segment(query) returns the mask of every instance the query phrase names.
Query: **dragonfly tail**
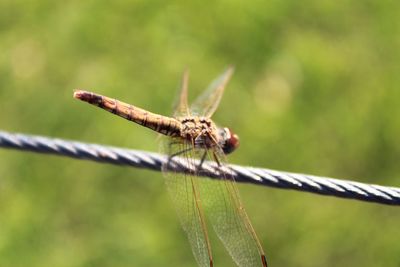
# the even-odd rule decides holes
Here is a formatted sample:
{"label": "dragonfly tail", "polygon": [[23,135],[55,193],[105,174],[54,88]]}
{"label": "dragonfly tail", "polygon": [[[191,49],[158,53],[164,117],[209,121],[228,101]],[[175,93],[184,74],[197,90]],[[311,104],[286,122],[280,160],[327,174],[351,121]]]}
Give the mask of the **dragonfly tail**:
{"label": "dragonfly tail", "polygon": [[112,113],[143,126],[151,129],[162,134],[170,136],[180,136],[181,123],[177,120],[173,118],[167,117],[157,114],[152,113],[145,110],[129,104],[104,96],[95,93],[82,90],[76,90],[73,96],[75,98],[99,107]]}

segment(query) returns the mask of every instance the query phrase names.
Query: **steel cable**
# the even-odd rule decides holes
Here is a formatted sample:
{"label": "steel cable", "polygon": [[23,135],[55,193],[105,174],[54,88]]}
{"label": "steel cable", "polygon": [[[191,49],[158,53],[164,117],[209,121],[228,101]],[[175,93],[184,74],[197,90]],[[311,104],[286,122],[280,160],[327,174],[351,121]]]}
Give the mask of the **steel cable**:
{"label": "steel cable", "polygon": [[[206,171],[202,172],[202,176],[214,178],[220,178],[224,175],[220,172],[230,172],[236,181],[256,184],[285,189],[290,189],[326,195],[392,205],[400,205],[400,188],[383,186],[352,181],[302,174],[279,171],[263,168],[247,167],[236,165],[228,165],[228,168],[221,169],[217,167],[215,163],[207,162],[201,166]],[[90,160],[105,163],[124,165],[161,171],[163,164],[167,162],[167,156],[156,153],[115,147],[96,144],[92,144],[47,137],[4,132],[0,130],[0,147],[50,154],[60,155],[73,158]],[[193,170],[177,158],[172,164],[174,171],[185,172],[192,172]]]}

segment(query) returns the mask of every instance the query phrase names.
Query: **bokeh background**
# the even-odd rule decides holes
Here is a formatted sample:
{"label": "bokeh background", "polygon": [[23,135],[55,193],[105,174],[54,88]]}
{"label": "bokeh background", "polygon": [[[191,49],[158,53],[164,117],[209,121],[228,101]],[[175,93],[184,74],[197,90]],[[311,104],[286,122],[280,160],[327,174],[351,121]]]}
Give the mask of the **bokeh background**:
{"label": "bokeh background", "polygon": [[[190,91],[192,99],[230,64],[236,65],[236,72],[214,117],[216,121],[237,131],[242,141],[240,149],[229,158],[232,163],[342,178],[349,178],[362,182],[398,186],[400,177],[400,1],[247,1],[96,1],[41,1],[1,0],[0,8],[0,129],[154,151],[158,149],[156,134],[72,98],[73,88],[89,89],[165,115],[170,114],[183,69],[189,68],[191,72]],[[195,261],[168,196],[161,173],[29,153],[0,149],[0,266],[195,266]],[[267,253],[271,266],[400,266],[400,209],[393,207],[249,185],[239,185],[244,203]],[[233,266],[232,260],[213,236],[215,266]]]}

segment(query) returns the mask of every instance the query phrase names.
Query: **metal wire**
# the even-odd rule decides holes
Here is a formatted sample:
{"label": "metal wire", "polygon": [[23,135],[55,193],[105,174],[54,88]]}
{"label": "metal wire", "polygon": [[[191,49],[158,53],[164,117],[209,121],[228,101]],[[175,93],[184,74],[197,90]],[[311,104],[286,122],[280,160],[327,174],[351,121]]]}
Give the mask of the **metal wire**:
{"label": "metal wire", "polygon": [[[400,205],[400,188],[396,187],[390,187],[345,180],[341,180],[325,177],[279,171],[263,168],[245,167],[237,165],[230,165],[226,168],[222,169],[217,167],[215,163],[207,162],[201,166],[205,170],[201,175],[213,178],[219,178],[223,176],[222,172],[227,172],[231,173],[236,181],[268,186],[284,189],[291,189],[319,194],[359,200],[392,205]],[[96,144],[91,144],[46,137],[12,133],[0,131],[0,147],[66,156],[73,158],[90,160],[105,163],[130,166],[160,171],[164,163],[166,163],[168,158],[164,155],[143,151],[107,146]],[[193,170],[177,158],[174,162],[173,167],[174,171],[185,172],[191,173]]]}

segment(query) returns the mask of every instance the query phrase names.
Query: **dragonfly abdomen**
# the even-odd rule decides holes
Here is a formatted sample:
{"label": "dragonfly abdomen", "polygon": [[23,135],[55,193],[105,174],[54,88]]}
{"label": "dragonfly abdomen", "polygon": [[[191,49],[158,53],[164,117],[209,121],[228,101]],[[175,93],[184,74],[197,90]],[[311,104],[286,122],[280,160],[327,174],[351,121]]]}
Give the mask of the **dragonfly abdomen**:
{"label": "dragonfly abdomen", "polygon": [[99,107],[112,113],[143,126],[151,129],[162,134],[169,136],[180,136],[181,128],[181,122],[173,118],[168,117],[157,114],[152,113],[145,110],[129,104],[104,96],[90,92],[81,90],[77,90],[74,94],[74,97],[83,101]]}

